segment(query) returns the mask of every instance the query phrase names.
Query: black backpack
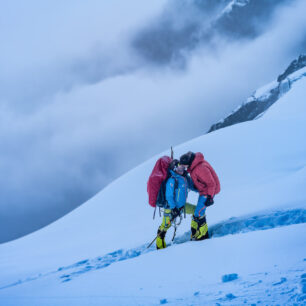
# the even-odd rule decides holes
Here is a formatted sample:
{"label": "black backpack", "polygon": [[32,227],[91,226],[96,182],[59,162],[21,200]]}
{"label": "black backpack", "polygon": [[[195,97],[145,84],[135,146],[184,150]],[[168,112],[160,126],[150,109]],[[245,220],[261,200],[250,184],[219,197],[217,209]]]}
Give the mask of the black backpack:
{"label": "black backpack", "polygon": [[[169,169],[168,168],[168,173],[167,178],[163,181],[159,190],[158,196],[157,199],[156,206],[161,207],[159,208],[164,208],[166,207],[168,203],[166,199],[166,185],[168,180],[171,176]],[[175,192],[178,187],[178,182],[176,178],[174,177],[173,177],[175,181],[174,189],[173,193],[175,198]]]}

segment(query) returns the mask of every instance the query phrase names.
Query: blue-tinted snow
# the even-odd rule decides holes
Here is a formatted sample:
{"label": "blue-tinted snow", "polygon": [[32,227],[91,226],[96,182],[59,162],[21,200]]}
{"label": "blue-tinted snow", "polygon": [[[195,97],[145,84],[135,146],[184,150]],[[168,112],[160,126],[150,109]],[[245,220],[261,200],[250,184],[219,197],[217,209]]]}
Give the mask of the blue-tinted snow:
{"label": "blue-tinted snow", "polygon": [[237,279],[238,278],[238,274],[234,273],[230,273],[232,274],[227,274],[222,276],[222,282],[229,282]]}

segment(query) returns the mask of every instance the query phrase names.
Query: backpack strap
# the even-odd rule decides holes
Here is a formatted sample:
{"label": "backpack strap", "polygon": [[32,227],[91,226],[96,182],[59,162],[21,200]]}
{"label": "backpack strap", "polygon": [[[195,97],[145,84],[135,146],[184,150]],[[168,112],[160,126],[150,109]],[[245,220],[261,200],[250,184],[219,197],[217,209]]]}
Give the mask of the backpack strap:
{"label": "backpack strap", "polygon": [[174,176],[173,178],[175,181],[173,193],[173,198],[175,201],[175,192],[178,188],[178,181]]}

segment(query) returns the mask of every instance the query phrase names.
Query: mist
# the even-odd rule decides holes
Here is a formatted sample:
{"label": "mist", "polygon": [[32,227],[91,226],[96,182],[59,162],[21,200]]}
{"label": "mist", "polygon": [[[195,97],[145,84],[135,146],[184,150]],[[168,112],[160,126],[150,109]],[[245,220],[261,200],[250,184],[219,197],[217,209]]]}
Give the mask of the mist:
{"label": "mist", "polygon": [[[89,1],[90,5],[77,2],[38,4],[34,1],[15,17],[16,2],[7,5],[13,15],[5,20],[7,31],[1,33],[9,44],[1,51],[0,94],[0,140],[1,144],[0,167],[1,204],[0,209],[0,242],[8,241],[29,233],[57,219],[84,202],[113,180],[152,156],[190,139],[204,134],[211,125],[222,118],[239,105],[257,88],[275,79],[295,57],[305,50],[306,24],[304,16],[306,5],[304,1],[264,1],[265,10],[258,6],[256,18],[245,18],[245,14],[253,14],[250,9],[243,11],[243,19],[229,1],[157,1],[149,7],[136,0],[125,4],[118,1],[113,4],[102,4],[98,1]],[[228,25],[230,17],[220,17],[225,8],[233,13],[232,29]],[[11,22],[16,17],[24,27],[22,31]],[[248,31],[237,30],[237,19]]]}

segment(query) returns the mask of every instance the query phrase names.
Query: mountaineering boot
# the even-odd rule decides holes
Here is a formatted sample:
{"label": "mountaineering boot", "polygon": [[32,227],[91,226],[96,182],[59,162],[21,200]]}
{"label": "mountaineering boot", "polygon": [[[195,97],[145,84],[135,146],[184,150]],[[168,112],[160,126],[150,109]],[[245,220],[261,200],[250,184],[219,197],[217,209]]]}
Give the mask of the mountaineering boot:
{"label": "mountaineering boot", "polygon": [[161,249],[166,248],[165,237],[167,230],[170,228],[171,224],[170,218],[171,212],[171,210],[169,209],[165,209],[163,218],[162,223],[158,229],[156,243],[156,247],[157,249]]}
{"label": "mountaineering boot", "polygon": [[206,218],[204,214],[204,216],[200,218],[199,217],[195,217],[193,216],[191,224],[191,240],[199,241],[200,240],[208,239],[209,237],[208,231],[208,227],[206,222]]}
{"label": "mountaineering boot", "polygon": [[166,232],[167,231],[158,229],[156,243],[156,247],[157,249],[161,249],[166,248],[165,238]]}

